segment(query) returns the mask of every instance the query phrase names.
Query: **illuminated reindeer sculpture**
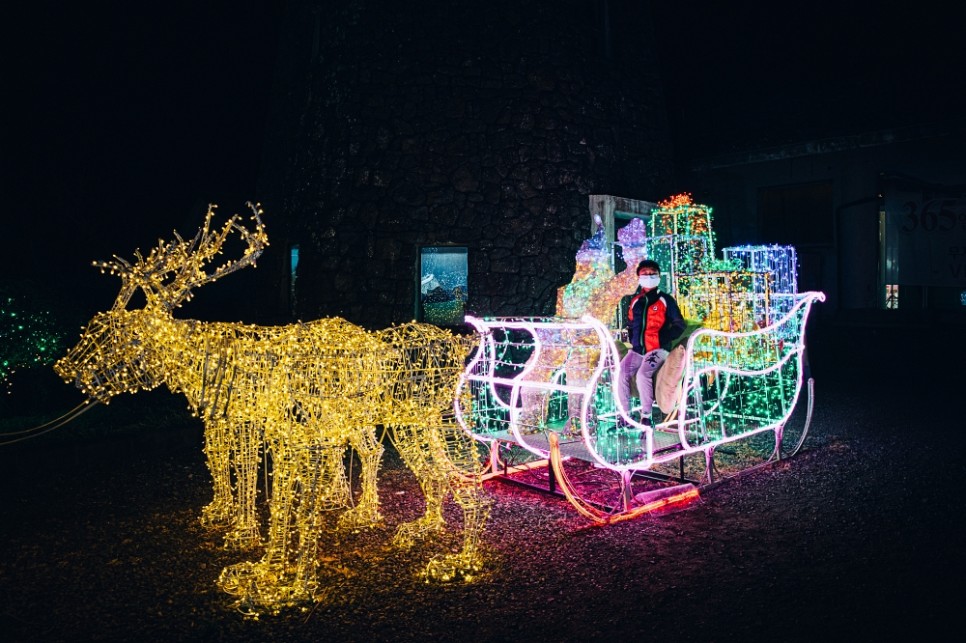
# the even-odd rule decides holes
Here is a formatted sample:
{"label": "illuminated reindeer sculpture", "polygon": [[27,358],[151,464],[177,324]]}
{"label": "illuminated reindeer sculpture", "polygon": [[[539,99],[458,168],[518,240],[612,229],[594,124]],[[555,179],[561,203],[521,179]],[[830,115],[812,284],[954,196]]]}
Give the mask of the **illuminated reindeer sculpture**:
{"label": "illuminated reindeer sculpture", "polygon": [[482,561],[479,539],[488,515],[488,504],[482,500],[480,487],[482,470],[476,442],[457,422],[453,414],[453,394],[465,367],[465,357],[478,341],[475,336],[460,338],[430,324],[410,323],[378,331],[377,336],[388,347],[393,347],[395,355],[392,370],[383,381],[390,385],[383,389],[378,421],[390,429],[389,436],[403,460],[416,476],[426,499],[426,511],[423,517],[399,527],[395,539],[397,546],[408,547],[413,541],[443,530],[442,502],[450,492],[463,511],[464,525],[464,544],[460,553],[431,561],[427,571],[430,577],[447,580],[457,577],[469,578],[481,569]]}
{"label": "illuminated reindeer sculpture", "polygon": [[[145,258],[138,252],[133,264],[122,259],[94,264],[122,278],[122,288],[113,308],[92,318],[79,343],[54,366],[59,375],[93,399],[106,403],[116,394],[152,389],[162,384],[186,396],[191,410],[204,421],[207,463],[213,479],[214,499],[202,512],[202,524],[227,527],[226,547],[248,550],[261,542],[255,505],[259,463],[265,458],[271,463],[270,520],[266,552],[260,562],[231,566],[223,572],[219,584],[253,611],[310,601],[316,594],[316,550],[320,535],[320,511],[352,505],[344,465],[345,448],[351,447],[361,460],[361,494],[354,506],[339,519],[342,526],[367,526],[381,520],[376,482],[382,447],[375,434],[377,423],[392,428],[390,434],[403,460],[411,467],[426,495],[426,516],[399,528],[395,542],[400,546],[443,527],[440,507],[448,490],[464,510],[464,551],[430,563],[427,572],[433,579],[470,578],[480,567],[479,536],[486,516],[472,441],[455,423],[443,421],[469,344],[436,327],[416,323],[372,333],[337,317],[277,327],[175,319],[172,311],[191,298],[193,289],[254,263],[268,243],[258,208],[252,206],[254,227],[248,230],[235,215],[219,231],[212,231],[213,205],[196,237],[161,243]],[[240,259],[212,265],[234,232],[246,246]],[[127,310],[131,297],[139,288],[147,301],[142,309]]]}
{"label": "illuminated reindeer sculpture", "polygon": [[[331,375],[339,373],[340,387],[359,375],[326,366],[327,359],[353,364],[351,354],[324,353],[306,364],[299,354],[285,358],[302,362],[283,365],[295,405],[289,406],[285,432],[267,431],[270,454],[275,465],[269,532],[264,555],[258,562],[244,562],[225,568],[217,582],[223,590],[238,597],[237,606],[244,613],[257,614],[263,606],[273,611],[318,597],[317,569],[318,511],[340,505],[349,496],[343,463],[345,429],[374,421],[384,427],[405,464],[413,471],[425,495],[426,511],[421,518],[399,526],[393,542],[398,547],[407,547],[445,529],[442,505],[450,491],[465,516],[463,551],[432,559],[424,571],[426,578],[439,581],[472,580],[483,568],[480,538],[489,509],[481,497],[481,472],[474,441],[452,418],[453,394],[471,342],[429,324],[411,323],[371,333],[378,346],[377,359],[358,367],[380,375],[370,383],[368,374],[353,382],[353,389],[336,397],[325,394]],[[380,519],[376,508],[369,506],[370,511],[357,515],[374,522]],[[364,406],[355,406],[355,395],[363,396]],[[307,491],[309,485],[320,488],[322,493]],[[306,470],[316,471],[306,484]],[[301,487],[301,492],[289,493],[293,487]]]}

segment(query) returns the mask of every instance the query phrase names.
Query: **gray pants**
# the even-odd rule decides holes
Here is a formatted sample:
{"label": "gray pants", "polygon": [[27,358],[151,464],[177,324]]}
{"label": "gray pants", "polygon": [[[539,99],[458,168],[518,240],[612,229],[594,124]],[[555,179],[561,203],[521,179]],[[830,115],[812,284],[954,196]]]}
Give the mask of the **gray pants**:
{"label": "gray pants", "polygon": [[644,420],[650,421],[652,408],[654,401],[654,376],[666,359],[669,353],[663,349],[655,349],[642,356],[630,349],[621,362],[617,393],[621,406],[630,413],[631,409],[629,403],[632,379],[635,379],[642,410],[641,415]]}

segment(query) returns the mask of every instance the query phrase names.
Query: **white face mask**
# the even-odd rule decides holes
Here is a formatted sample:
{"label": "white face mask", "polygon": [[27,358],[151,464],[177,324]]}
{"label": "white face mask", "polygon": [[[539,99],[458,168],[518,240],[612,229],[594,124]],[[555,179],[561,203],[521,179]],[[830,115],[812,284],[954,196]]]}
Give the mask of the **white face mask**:
{"label": "white face mask", "polygon": [[660,281],[660,275],[640,275],[639,278],[639,283],[642,288],[651,289],[655,288],[659,285]]}

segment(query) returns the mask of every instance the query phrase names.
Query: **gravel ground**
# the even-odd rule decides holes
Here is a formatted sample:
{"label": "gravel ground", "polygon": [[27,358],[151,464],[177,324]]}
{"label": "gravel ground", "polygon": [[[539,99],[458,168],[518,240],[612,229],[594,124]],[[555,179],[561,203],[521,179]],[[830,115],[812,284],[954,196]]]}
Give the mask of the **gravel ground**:
{"label": "gravel ground", "polygon": [[[388,547],[394,526],[419,514],[422,502],[414,478],[389,455],[379,485],[387,524],[356,534],[330,534],[320,549],[323,582],[333,590],[329,598],[309,609],[249,620],[230,608],[231,600],[214,585],[220,570],[240,557],[219,548],[220,537],[201,528],[196,519],[211,493],[201,450],[201,429],[169,394],[152,391],[88,413],[105,431],[84,439],[65,439],[62,433],[0,448],[0,543],[0,630],[8,641],[153,640],[574,641],[619,636],[695,641],[808,640],[891,640],[932,635],[949,641],[964,604],[963,497],[953,484],[963,480],[966,467],[957,447],[964,423],[958,409],[966,354],[961,334],[941,332],[946,339],[918,353],[909,352],[909,338],[922,336],[924,328],[870,328],[828,325],[811,333],[810,362],[816,381],[816,410],[811,435],[798,457],[719,485],[684,510],[601,528],[589,527],[564,501],[502,483],[487,483],[493,507],[485,538],[493,565],[483,578],[471,585],[425,585],[416,574],[429,556],[458,548],[457,532],[408,553]],[[139,430],[131,417],[169,413],[169,428]]]}

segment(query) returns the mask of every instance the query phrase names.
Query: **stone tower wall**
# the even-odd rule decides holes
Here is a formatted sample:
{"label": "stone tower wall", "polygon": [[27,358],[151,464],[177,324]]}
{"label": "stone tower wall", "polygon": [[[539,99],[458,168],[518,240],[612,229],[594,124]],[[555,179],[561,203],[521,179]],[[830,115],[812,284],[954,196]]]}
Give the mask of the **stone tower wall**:
{"label": "stone tower wall", "polygon": [[[338,315],[371,328],[413,319],[420,245],[462,244],[469,247],[469,310],[480,315],[539,315],[552,313],[557,288],[571,280],[576,249],[589,234],[588,194],[602,193],[656,200],[672,172],[666,116],[650,36],[653,32],[645,3],[598,0],[402,2],[371,0],[292,0],[283,32],[273,106],[259,188],[275,253],[267,266],[278,307],[302,319]],[[286,251],[297,243],[300,255],[294,301],[289,301]]]}

